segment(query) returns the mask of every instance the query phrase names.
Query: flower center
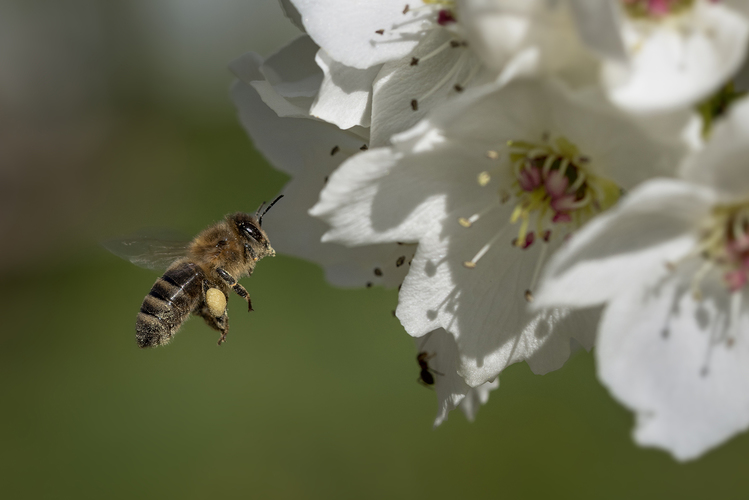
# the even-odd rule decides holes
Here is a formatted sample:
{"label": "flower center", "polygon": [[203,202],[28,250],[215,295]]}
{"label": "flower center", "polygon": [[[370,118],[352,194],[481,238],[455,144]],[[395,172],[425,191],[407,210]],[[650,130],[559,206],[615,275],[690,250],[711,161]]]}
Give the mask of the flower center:
{"label": "flower center", "polygon": [[731,292],[736,292],[744,288],[749,280],[749,201],[741,204],[716,206],[703,222],[698,246],[690,255],[701,254],[705,261],[693,278],[692,285],[692,293],[696,300],[701,299],[700,285],[705,276],[715,267],[719,267],[723,272],[724,283]]}
{"label": "flower center", "polygon": [[[501,188],[499,195],[503,202],[514,196],[516,203],[510,218],[511,224],[520,224],[514,244],[521,248],[528,248],[538,235],[546,241],[558,233],[566,234],[578,228],[596,214],[610,207],[618,201],[621,191],[618,185],[612,181],[594,174],[589,167],[590,159],[580,153],[576,146],[563,137],[538,143],[522,141],[507,141],[507,153],[513,181],[509,192]],[[490,183],[491,172],[482,172],[479,176],[479,184],[484,185]],[[499,157],[499,153],[491,152],[490,156]]]}
{"label": "flower center", "polygon": [[635,19],[652,19],[659,20],[671,15],[677,15],[691,9],[695,0],[621,0],[626,14]]}
{"label": "flower center", "polygon": [[[595,174],[591,167],[591,160],[579,152],[578,148],[562,136],[550,141],[548,134],[544,134],[541,142],[507,141],[505,154],[491,150],[486,155],[493,160],[499,160],[499,166],[493,171],[482,171],[477,178],[480,186],[488,186],[494,176],[506,179],[509,168],[509,182],[502,182],[498,192],[501,204],[514,200],[515,204],[508,221],[518,227],[517,236],[512,239],[512,246],[526,250],[536,242],[547,243],[553,238],[565,237],[585,223],[592,217],[615,204],[621,195],[621,189],[615,182]],[[546,256],[547,244],[543,245],[530,285],[525,294],[527,301],[533,301],[532,290]],[[463,262],[466,268],[475,268],[477,262],[504,232],[499,232],[469,261]],[[469,228],[485,214],[477,213],[468,218],[459,218],[458,222],[464,227]]]}

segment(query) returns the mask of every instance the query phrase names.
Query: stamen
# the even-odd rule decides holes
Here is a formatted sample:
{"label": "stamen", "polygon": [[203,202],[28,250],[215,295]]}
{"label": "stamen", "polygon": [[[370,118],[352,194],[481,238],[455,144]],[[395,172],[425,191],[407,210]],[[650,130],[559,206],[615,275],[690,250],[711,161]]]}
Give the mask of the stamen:
{"label": "stamen", "polygon": [[421,100],[425,100],[429,97],[439,89],[443,87],[458,71],[465,56],[465,53],[461,53],[454,65],[450,69],[443,77],[443,78],[434,85],[426,94],[421,97]]}
{"label": "stamen", "polygon": [[537,261],[528,291],[526,293],[526,300],[527,298],[527,293],[532,291],[536,286],[540,271],[545,261],[547,251],[549,244],[542,244],[541,247],[542,247],[540,255]]}
{"label": "stamen", "polygon": [[740,332],[740,319],[741,307],[743,302],[743,298],[741,290],[737,290],[731,294],[729,310],[730,314],[730,320],[729,327],[727,330],[728,334],[727,343],[728,347],[732,347],[735,338],[737,338]]}
{"label": "stamen", "polygon": [[447,41],[442,44],[432,51],[426,55],[422,57],[418,58],[418,62],[423,62],[428,60],[432,58],[440,53],[449,47],[450,47],[451,41]]}
{"label": "stamen", "polygon": [[714,263],[710,260],[705,261],[700,268],[695,274],[692,280],[691,287],[692,295],[695,301],[702,301],[702,293],[700,287],[701,283],[714,266]]}
{"label": "stamen", "polygon": [[477,64],[473,64],[470,71],[466,78],[460,83],[455,85],[456,91],[461,92],[472,80],[478,73],[481,69],[481,65]]}
{"label": "stamen", "polygon": [[491,180],[491,177],[489,173],[490,172],[484,171],[478,175],[478,182],[481,187],[485,187]]}
{"label": "stamen", "polygon": [[474,257],[469,261],[463,262],[463,265],[467,268],[471,269],[475,268],[478,262],[487,252],[502,234],[502,232],[500,231],[492,237],[490,241],[484,245]]}

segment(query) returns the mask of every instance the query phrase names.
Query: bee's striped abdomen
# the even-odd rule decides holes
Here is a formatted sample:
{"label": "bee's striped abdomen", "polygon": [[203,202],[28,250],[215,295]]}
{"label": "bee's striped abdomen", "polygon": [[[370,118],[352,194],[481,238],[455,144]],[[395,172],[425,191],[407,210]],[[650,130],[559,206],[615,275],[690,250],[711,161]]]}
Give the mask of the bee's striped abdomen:
{"label": "bee's striped abdomen", "polygon": [[136,337],[140,347],[149,347],[167,344],[198,303],[202,292],[202,285],[204,274],[199,266],[191,262],[179,262],[170,267],[156,282],[143,302],[136,321]]}

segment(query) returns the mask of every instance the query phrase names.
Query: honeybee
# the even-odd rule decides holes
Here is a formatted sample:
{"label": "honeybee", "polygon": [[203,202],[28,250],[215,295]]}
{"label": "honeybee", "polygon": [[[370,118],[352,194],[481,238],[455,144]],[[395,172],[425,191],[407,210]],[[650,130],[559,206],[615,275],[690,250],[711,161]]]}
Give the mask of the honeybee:
{"label": "honeybee", "polygon": [[157,280],[144,300],[136,319],[136,337],[139,348],[152,347],[167,344],[191,313],[203,318],[208,325],[221,333],[218,346],[226,340],[229,329],[227,307],[229,289],[246,300],[249,312],[253,310],[249,292],[237,281],[243,277],[251,275],[257,262],[264,257],[276,255],[262,226],[262,218],[282,196],[282,194],[263,210],[264,202],[253,215],[240,212],[227,215],[224,220],[209,227],[188,242],[171,239],[156,239],[145,234],[113,240],[103,244],[108,250],[142,267],[158,269],[168,266],[163,275]]}

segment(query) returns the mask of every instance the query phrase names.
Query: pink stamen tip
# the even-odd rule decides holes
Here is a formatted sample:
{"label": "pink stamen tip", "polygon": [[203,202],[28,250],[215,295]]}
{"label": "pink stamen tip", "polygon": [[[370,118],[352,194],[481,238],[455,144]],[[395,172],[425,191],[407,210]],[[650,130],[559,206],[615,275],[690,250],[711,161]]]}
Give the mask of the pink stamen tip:
{"label": "pink stamen tip", "polygon": [[525,238],[525,242],[522,248],[526,249],[532,245],[535,239],[535,237],[534,232],[531,232],[527,233]]}
{"label": "pink stamen tip", "polygon": [[552,170],[547,175],[544,183],[547,193],[554,199],[564,196],[566,190],[569,185],[569,180],[558,170]]}
{"label": "pink stamen tip", "polygon": [[438,16],[437,23],[442,26],[447,24],[457,22],[451,11],[446,9],[438,11]]}
{"label": "pink stamen tip", "polygon": [[576,197],[573,195],[564,195],[564,196],[553,198],[550,204],[552,209],[553,209],[557,212],[569,212],[575,209],[574,203],[576,202]]}
{"label": "pink stamen tip", "polygon": [[537,167],[525,167],[520,173],[519,183],[521,188],[525,191],[529,192],[534,190],[541,185],[541,170]]}
{"label": "pink stamen tip", "polygon": [[743,270],[735,270],[737,271],[732,271],[725,274],[724,278],[731,292],[737,291],[743,287],[747,282],[747,273]]}
{"label": "pink stamen tip", "polygon": [[572,221],[572,216],[568,213],[560,212],[556,212],[552,220],[553,223],[567,223]]}
{"label": "pink stamen tip", "polygon": [[649,0],[648,5],[648,9],[652,15],[657,16],[664,16],[668,14],[670,5],[669,7],[670,0]]}

